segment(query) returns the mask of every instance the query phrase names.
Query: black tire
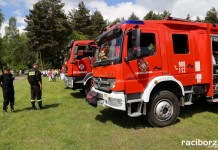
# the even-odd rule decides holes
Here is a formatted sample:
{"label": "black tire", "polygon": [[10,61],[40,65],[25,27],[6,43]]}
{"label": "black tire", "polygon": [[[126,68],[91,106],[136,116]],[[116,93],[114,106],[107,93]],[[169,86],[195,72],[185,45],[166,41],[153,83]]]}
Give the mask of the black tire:
{"label": "black tire", "polygon": [[168,126],[174,123],[176,120],[179,114],[180,108],[178,99],[172,92],[164,90],[165,91],[159,91],[154,94],[151,98],[149,103],[148,104],[147,119],[150,124],[154,127],[163,127]]}

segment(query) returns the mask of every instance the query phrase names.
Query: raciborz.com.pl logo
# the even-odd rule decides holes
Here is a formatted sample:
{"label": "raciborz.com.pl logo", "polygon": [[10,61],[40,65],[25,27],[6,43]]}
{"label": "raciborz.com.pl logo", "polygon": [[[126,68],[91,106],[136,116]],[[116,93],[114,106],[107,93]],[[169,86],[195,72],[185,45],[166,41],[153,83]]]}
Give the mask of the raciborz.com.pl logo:
{"label": "raciborz.com.pl logo", "polygon": [[218,148],[218,141],[216,140],[206,140],[197,139],[193,140],[182,140],[181,143],[182,146],[204,146],[210,148]]}

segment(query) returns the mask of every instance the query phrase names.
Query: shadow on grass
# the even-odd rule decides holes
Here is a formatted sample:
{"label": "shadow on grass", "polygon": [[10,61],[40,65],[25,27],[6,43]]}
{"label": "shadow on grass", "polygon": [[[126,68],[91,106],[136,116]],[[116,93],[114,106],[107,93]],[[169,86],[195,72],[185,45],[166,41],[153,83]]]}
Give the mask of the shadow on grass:
{"label": "shadow on grass", "polygon": [[121,111],[109,108],[107,108],[101,111],[101,115],[97,115],[95,119],[103,123],[107,123],[105,122],[110,121],[117,125],[122,127],[127,128],[139,129],[147,127],[151,127],[147,122],[145,116],[133,117],[129,117],[126,112]]}
{"label": "shadow on grass", "polygon": [[[43,109],[49,109],[58,107],[60,104],[58,103],[54,104],[45,105],[44,104]],[[28,111],[32,110],[32,107],[26,107],[28,108],[18,109],[13,112],[17,113],[16,112]],[[37,106],[37,105],[36,104],[36,106]]]}
{"label": "shadow on grass", "polygon": [[[96,116],[96,118],[95,119],[103,123],[105,123],[108,121],[110,121],[119,126],[126,128],[131,128],[138,129],[147,127],[151,127],[147,121],[146,122],[146,117],[142,115],[143,116],[137,117],[129,117],[126,112],[121,111],[109,108],[107,108],[99,112],[102,114]],[[193,105],[182,107],[181,106],[179,117],[183,118],[183,119],[191,117],[196,114],[199,113],[205,112],[209,112],[213,113],[218,114],[218,103],[215,103],[203,101],[197,101],[199,102],[195,102]],[[178,117],[176,121],[174,124],[174,125],[180,122],[180,120]]]}
{"label": "shadow on grass", "polygon": [[179,118],[180,117],[185,119],[186,118],[187,118],[191,117],[196,114],[198,113],[207,112],[211,112],[217,114],[218,114],[218,103],[209,102],[201,100],[202,101],[198,101],[191,105],[183,107],[181,107],[180,112]]}
{"label": "shadow on grass", "polygon": [[72,92],[74,93],[69,94],[75,98],[81,98],[85,99],[86,96],[85,93],[79,92]]}

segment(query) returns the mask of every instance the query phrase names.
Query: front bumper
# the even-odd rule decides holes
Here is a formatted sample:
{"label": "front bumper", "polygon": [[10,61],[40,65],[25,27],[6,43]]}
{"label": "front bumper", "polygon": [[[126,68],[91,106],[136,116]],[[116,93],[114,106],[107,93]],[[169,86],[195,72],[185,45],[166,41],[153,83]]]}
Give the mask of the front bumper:
{"label": "front bumper", "polygon": [[70,88],[73,88],[74,84],[74,78],[73,77],[69,77],[65,76],[64,81],[66,86]]}
{"label": "front bumper", "polygon": [[112,93],[108,93],[101,91],[98,90],[93,87],[92,88],[91,90],[99,94],[97,95],[98,105],[101,105],[110,107],[116,109],[125,111],[126,109],[126,105],[125,96],[123,92],[118,92],[112,91]]}

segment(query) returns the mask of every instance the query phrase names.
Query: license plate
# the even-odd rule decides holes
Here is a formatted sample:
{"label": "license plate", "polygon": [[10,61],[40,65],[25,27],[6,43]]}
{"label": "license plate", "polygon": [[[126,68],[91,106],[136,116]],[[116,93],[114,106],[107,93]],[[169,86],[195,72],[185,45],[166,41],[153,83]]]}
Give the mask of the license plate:
{"label": "license plate", "polygon": [[103,97],[104,100],[108,100],[108,95],[109,94],[105,93],[104,92]]}

